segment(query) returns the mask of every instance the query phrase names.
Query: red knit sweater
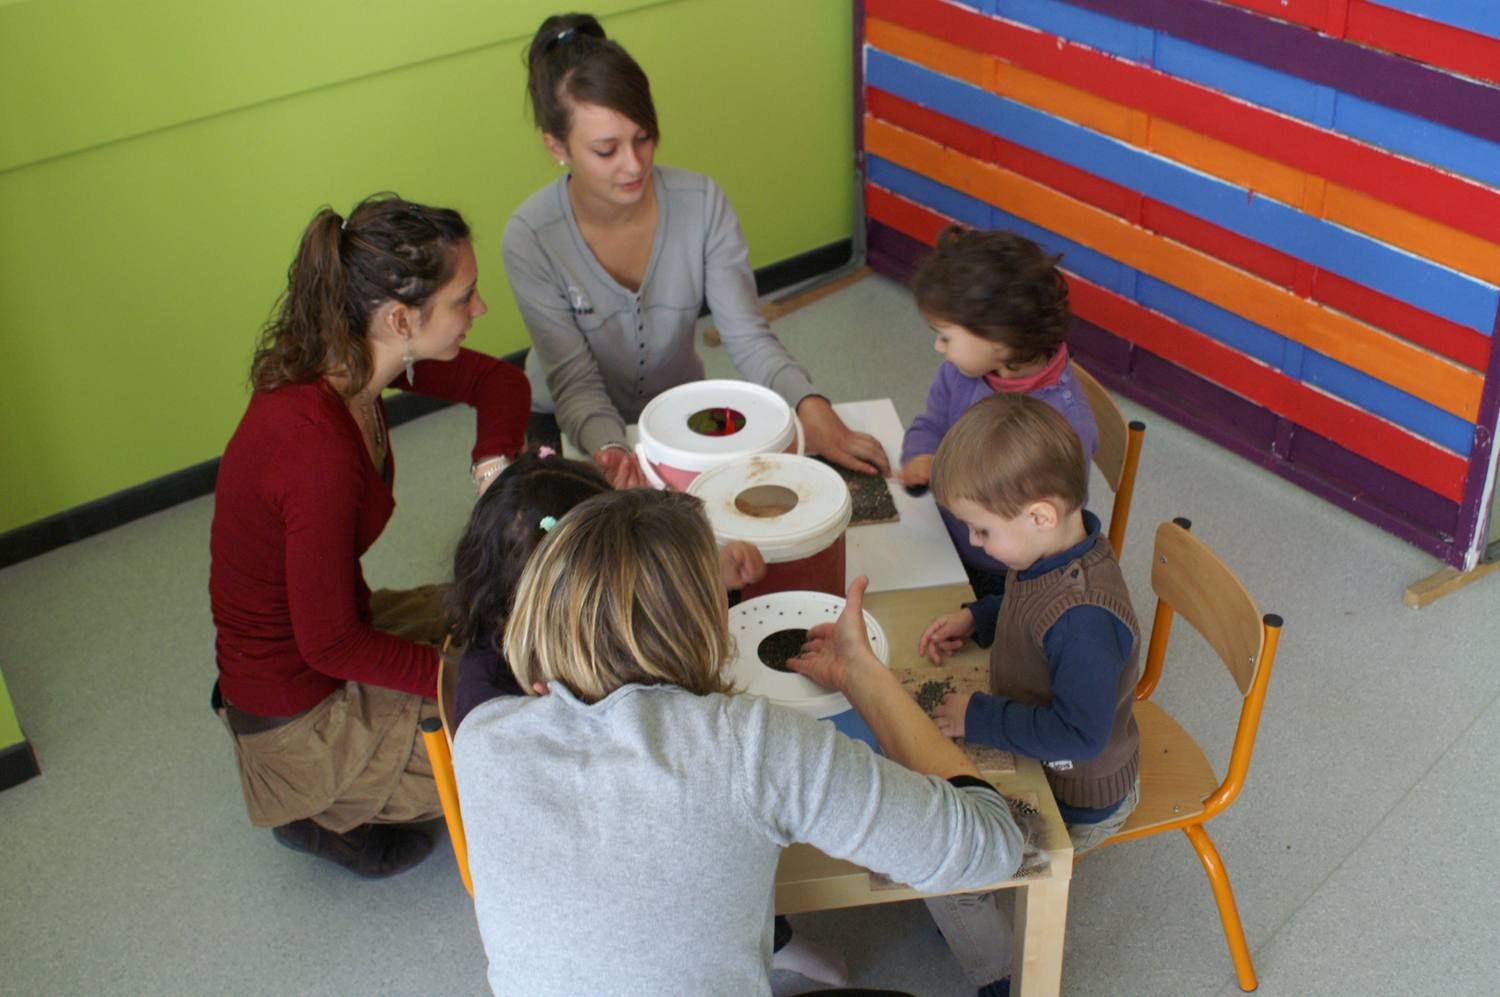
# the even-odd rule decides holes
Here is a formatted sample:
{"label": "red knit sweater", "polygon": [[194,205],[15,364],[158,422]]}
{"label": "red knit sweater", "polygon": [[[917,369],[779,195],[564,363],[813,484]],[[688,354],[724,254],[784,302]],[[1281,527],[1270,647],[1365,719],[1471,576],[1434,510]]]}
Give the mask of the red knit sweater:
{"label": "red knit sweater", "polygon": [[[222,695],[239,709],[263,716],[290,716],[316,705],[349,679],[432,697],[436,687],[437,655],[433,648],[389,635],[369,626],[369,591],[359,561],[382,532],[394,509],[394,453],[387,457],[385,478],[377,471],[344,401],[325,381],[254,392],[246,412],[227,447],[218,472],[211,537],[210,601],[217,632],[216,649]],[[419,362],[414,372],[418,392],[477,408],[476,458],[519,453],[531,403],[526,375],[511,365],[465,348],[455,360]],[[392,386],[407,389],[404,376]]]}

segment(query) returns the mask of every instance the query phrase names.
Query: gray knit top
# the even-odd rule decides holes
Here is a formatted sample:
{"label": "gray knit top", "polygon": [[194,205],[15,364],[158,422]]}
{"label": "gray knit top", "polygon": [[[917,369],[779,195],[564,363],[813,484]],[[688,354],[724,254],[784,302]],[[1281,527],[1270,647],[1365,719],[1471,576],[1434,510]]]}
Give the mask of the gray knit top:
{"label": "gray knit top", "polygon": [[773,878],[782,847],[799,840],[927,891],[976,888],[1008,879],[1019,862],[1023,841],[1004,800],[988,786],[960,787],[901,767],[837,732],[833,726],[749,695],[696,695],[675,686],[628,686],[589,706],[554,682],[549,697],[499,698],[476,707],[456,734],[454,761],[468,844],[476,912],[496,995],[768,994],[772,941]]}
{"label": "gray knit top", "polygon": [[535,193],[514,213],[504,232],[503,255],[509,283],[533,342],[526,369],[533,386],[534,408],[543,408],[551,397],[561,429],[586,453],[624,440],[625,424],[636,421],[644,405],[664,389],[704,377],[704,367],[694,348],[695,323],[706,300],[729,355],[741,377],[774,390],[793,406],[814,390],[808,374],[781,345],[760,313],[746,242],[735,214],[722,190],[708,177],[659,165],[653,172],[659,214],[652,254],[639,292],[631,292],[609,275],[585,243],[567,195],[566,175]]}

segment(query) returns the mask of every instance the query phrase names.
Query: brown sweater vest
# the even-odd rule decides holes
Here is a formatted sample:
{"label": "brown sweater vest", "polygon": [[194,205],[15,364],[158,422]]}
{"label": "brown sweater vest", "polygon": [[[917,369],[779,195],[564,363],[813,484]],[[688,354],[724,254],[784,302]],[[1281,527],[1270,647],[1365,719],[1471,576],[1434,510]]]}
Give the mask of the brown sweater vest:
{"label": "brown sweater vest", "polygon": [[1100,755],[1086,760],[1072,759],[1070,768],[1054,762],[1045,767],[1048,780],[1058,801],[1080,808],[1100,808],[1115,803],[1129,791],[1137,775],[1139,763],[1139,731],[1133,715],[1134,690],[1139,677],[1140,631],[1119,566],[1107,540],[1100,535],[1092,548],[1081,557],[1034,579],[1022,580],[1014,570],[1008,574],[991,657],[991,692],[1030,706],[1043,707],[1051,705],[1050,670],[1043,643],[1046,633],[1066,611],[1078,606],[1093,605],[1109,611],[1128,627],[1133,639],[1130,655],[1118,678],[1115,715],[1108,740]]}

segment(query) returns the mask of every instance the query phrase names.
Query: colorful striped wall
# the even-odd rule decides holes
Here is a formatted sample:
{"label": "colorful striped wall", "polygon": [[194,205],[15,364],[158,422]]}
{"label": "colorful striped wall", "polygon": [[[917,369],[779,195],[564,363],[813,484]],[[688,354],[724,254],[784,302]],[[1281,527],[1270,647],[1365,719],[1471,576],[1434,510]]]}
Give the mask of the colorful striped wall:
{"label": "colorful striped wall", "polygon": [[1481,550],[1495,467],[1493,441],[1500,401],[1500,359],[1491,348],[1500,307],[1500,7],[1481,0],[1114,0],[864,0],[860,14],[859,121],[869,260],[877,270],[904,279],[947,223],[1017,230],[1062,255],[1077,321],[1070,347],[1100,380],[1457,567],[1473,567]]}

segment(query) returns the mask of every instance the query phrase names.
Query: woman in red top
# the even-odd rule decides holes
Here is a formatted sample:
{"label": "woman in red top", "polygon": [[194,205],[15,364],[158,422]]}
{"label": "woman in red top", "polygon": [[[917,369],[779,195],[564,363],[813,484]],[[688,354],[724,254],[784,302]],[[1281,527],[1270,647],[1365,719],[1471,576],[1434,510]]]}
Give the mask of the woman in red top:
{"label": "woman in red top", "polygon": [[440,595],[434,587],[408,593],[370,592],[359,559],[382,532],[394,509],[394,470],[380,393],[389,386],[472,405],[478,412],[471,474],[481,491],[521,448],[530,404],[529,384],[520,369],[460,346],[474,318],[485,313],[468,228],[458,213],[379,194],[359,204],[346,220],[324,208],[305,230],[278,312],[266,327],[251,370],[253,397],[220,462],[212,529],[210,594],[217,635],[220,711],[235,741],[243,791],[252,824],[272,827],[279,842],[329,858],[365,876],[386,875],[421,861],[433,844],[424,826],[441,812],[417,723],[433,712],[439,652],[429,643],[442,637]]}

